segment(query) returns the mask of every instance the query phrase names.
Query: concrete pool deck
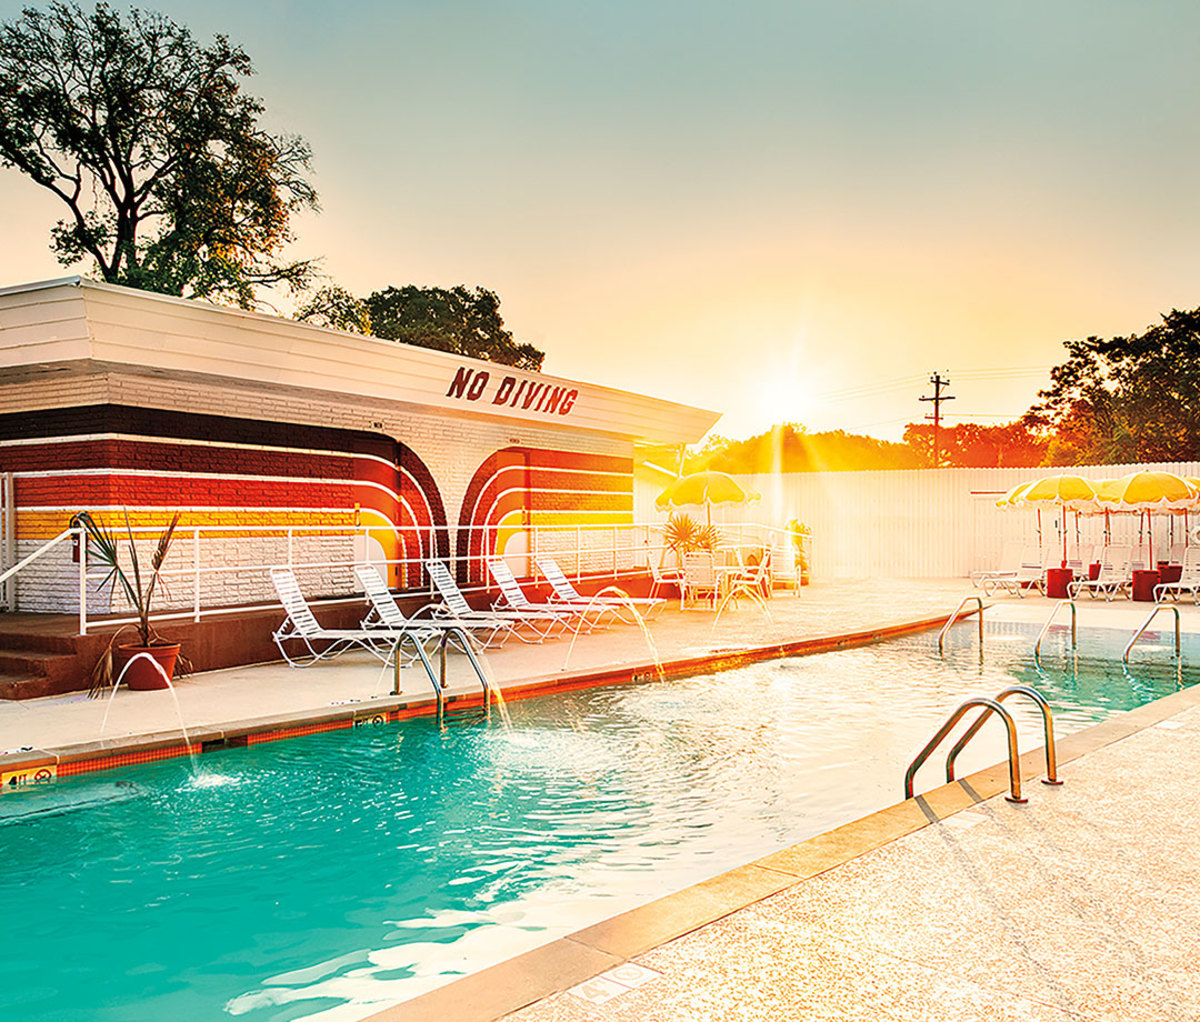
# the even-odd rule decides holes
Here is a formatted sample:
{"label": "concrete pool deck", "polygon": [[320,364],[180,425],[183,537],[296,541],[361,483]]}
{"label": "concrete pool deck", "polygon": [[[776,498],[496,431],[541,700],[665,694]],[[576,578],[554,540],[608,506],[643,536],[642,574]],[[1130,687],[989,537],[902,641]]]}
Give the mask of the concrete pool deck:
{"label": "concrete pool deck", "polygon": [[[594,926],[370,1017],[380,1021],[512,1018],[521,1022],[718,1019],[1193,1019],[1200,1016],[1200,859],[1190,848],[1200,817],[1193,772],[1179,767],[1200,756],[1200,688],[1178,693],[1059,741],[1061,789],[1036,784],[1042,765],[1037,751],[1022,757],[1028,805],[1005,803],[1006,770],[994,767]],[[651,626],[660,657],[667,663],[684,663],[750,647],[882,632],[946,615],[972,589],[961,580],[819,585],[773,600],[771,624],[747,604],[711,630],[711,614],[670,612]],[[278,664],[208,673],[179,681],[179,705],[188,728],[206,737],[229,725],[280,727],[356,707],[388,706],[391,675],[366,658],[346,658],[301,672]],[[0,706],[0,750],[26,746],[91,754],[178,734],[178,719],[170,693],[117,693],[105,738],[97,741],[105,703],[71,695]],[[565,640],[538,646],[511,645],[488,657],[499,684],[511,687],[536,679],[597,677],[616,667],[636,670],[646,664],[646,642],[637,628],[621,627],[581,638],[564,670]],[[1147,617],[1147,605],[1083,601],[1080,624],[1133,631]],[[990,601],[988,618],[1041,624],[1050,612],[1051,600],[1001,598]],[[405,698],[429,704],[429,682],[411,667],[404,674]],[[1185,631],[1200,633],[1200,607],[1180,607]],[[477,689],[455,657],[454,691]],[[1155,627],[1161,633],[1173,624],[1167,612]]]}

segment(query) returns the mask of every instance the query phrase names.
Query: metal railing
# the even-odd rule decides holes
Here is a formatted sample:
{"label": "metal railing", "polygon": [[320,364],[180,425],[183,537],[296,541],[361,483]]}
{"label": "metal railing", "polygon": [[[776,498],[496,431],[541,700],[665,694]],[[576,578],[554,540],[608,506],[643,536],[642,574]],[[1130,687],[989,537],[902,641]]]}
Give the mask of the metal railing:
{"label": "metal railing", "polygon": [[1157,604],[1145,621],[1134,634],[1125,649],[1123,655],[1123,663],[1128,663],[1131,652],[1134,646],[1146,631],[1159,612],[1165,609],[1173,611],[1175,628],[1175,657],[1179,658],[1181,654],[1181,618],[1179,609],[1176,605]]}
{"label": "metal railing", "polygon": [[1077,607],[1074,599],[1066,598],[1055,603],[1034,644],[1034,657],[1036,666],[1040,668],[1040,650],[1042,642],[1049,630],[1058,612],[1064,605],[1069,606],[1071,613],[1071,643],[1072,649],[1077,648]]}
{"label": "metal railing", "polygon": [[983,617],[984,605],[980,596],[968,595],[961,600],[949,617],[939,633],[938,640],[939,653],[944,655],[944,643],[945,637],[949,630],[957,621],[968,602],[975,601],[978,608],[978,633],[981,653],[982,653],[984,636]]}
{"label": "metal railing", "polygon": [[[1035,690],[1026,686],[1016,685],[1007,688],[993,698],[997,704],[1014,695],[1022,695],[1032,700],[1037,706],[1042,716],[1046,765],[1046,777],[1042,779],[1044,784],[1056,786],[1063,784],[1057,777],[1057,761],[1052,712],[1048,702]],[[954,764],[959,754],[981,728],[991,714],[991,709],[985,709],[954,746],[948,755],[946,763],[946,776],[947,782],[955,781]]]}
{"label": "metal railing", "polygon": [[996,700],[979,697],[975,697],[965,701],[957,707],[931,740],[911,763],[905,774],[905,799],[914,798],[914,785],[916,773],[942,741],[953,729],[966,713],[975,707],[984,708],[1000,717],[1007,731],[1008,755],[1010,782],[1010,794],[1005,796],[1008,801],[1021,804],[1028,800],[1021,795],[1021,783],[1016,725],[1008,711]]}
{"label": "metal railing", "polygon": [[[151,621],[192,620],[278,606],[266,572],[279,564],[323,575],[324,597],[336,598],[357,593],[351,574],[352,565],[365,561],[392,568],[391,587],[415,594],[434,594],[423,567],[426,558],[439,557],[459,575],[465,592],[491,589],[483,562],[503,537],[508,542],[504,555],[520,578],[532,578],[535,557],[551,554],[576,581],[584,577],[615,577],[647,570],[650,557],[659,558],[665,549],[662,523],[632,523],[615,525],[523,526],[517,528],[475,527],[397,527],[389,525],[329,526],[198,526],[177,528],[174,547],[161,574],[160,611],[152,615]],[[132,624],[136,617],[96,610],[93,588],[108,573],[92,570],[83,528],[64,530],[0,575],[0,585],[35,567],[46,566],[43,578],[30,577],[31,588],[51,576],[61,579],[61,564],[45,565],[66,543],[76,545],[79,633],[86,634],[99,615],[107,626]],[[733,523],[720,526],[724,547],[791,543],[789,532],[755,523]],[[140,527],[131,530],[145,564],[162,528]],[[524,533],[524,545],[510,542],[515,533]]]}

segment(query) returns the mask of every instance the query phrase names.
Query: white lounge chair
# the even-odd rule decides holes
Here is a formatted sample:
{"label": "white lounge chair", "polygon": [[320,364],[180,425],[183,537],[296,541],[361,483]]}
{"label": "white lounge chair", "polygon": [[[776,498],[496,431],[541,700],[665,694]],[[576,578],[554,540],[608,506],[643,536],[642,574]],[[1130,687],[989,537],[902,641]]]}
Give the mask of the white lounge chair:
{"label": "white lounge chair", "polygon": [[1195,603],[1200,604],[1200,546],[1188,546],[1183,550],[1182,569],[1180,579],[1174,582],[1161,583],[1154,587],[1153,593],[1156,602],[1161,602],[1170,594],[1177,603],[1181,593],[1191,591]]}
{"label": "white lounge chair", "polygon": [[753,597],[756,593],[759,600],[770,598],[772,591],[772,557],[770,548],[763,548],[757,561],[752,563],[742,563],[741,567],[727,574],[725,579],[727,591],[743,590]]}
{"label": "white lounge chair", "polygon": [[666,604],[666,599],[611,596],[599,596],[587,597],[580,594],[569,580],[558,563],[552,557],[540,557],[535,559],[536,565],[550,585],[558,602],[568,606],[588,610],[596,608],[607,609],[623,620],[632,620],[624,615],[632,609],[643,618],[649,618],[661,611]]}
{"label": "white lounge chair", "polygon": [[471,607],[444,563],[436,560],[427,560],[425,566],[444,603],[433,608],[433,612],[461,625],[473,629],[490,627],[507,628],[510,634],[527,643],[541,643],[557,625],[561,624],[561,616],[554,614],[538,614],[491,610],[477,610]]}
{"label": "white lounge chair", "polygon": [[534,621],[543,622],[548,616],[552,621],[556,620],[563,630],[582,631],[588,632],[598,626],[599,618],[608,612],[608,608],[598,607],[589,612],[582,608],[560,604],[535,604],[530,601],[517,581],[506,561],[499,557],[489,557],[486,562],[489,572],[501,591],[502,602],[493,606],[493,610],[508,610],[512,612],[531,616]]}
{"label": "white lounge chair", "polygon": [[[404,640],[421,641],[410,629],[384,630],[350,629],[327,629],[318,623],[301,591],[292,569],[285,567],[272,567],[268,573],[286,613],[285,622],[271,635],[284,659],[292,667],[305,667],[322,660],[329,659],[356,647],[365,650],[385,664],[390,663]],[[308,653],[297,656],[290,655],[285,644],[300,643]]]}
{"label": "white lounge chair", "polygon": [[438,640],[448,633],[452,646],[461,647],[467,635],[479,631],[487,632],[487,638],[478,640],[479,647],[488,648],[498,634],[501,645],[511,630],[505,623],[498,623],[478,629],[468,629],[452,621],[406,617],[395,600],[385,581],[372,564],[355,565],[354,571],[363,588],[371,609],[361,623],[363,629],[369,631],[383,629],[408,632],[423,641]]}
{"label": "white lounge chair", "polygon": [[1085,591],[1089,592],[1093,597],[1102,592],[1109,601],[1123,590],[1128,589],[1131,584],[1131,562],[1132,548],[1128,546],[1111,546],[1105,548],[1102,554],[1100,572],[1096,579],[1082,579],[1071,582],[1068,588],[1069,595],[1073,598]]}
{"label": "white lounge chair", "polygon": [[1020,562],[1015,574],[982,579],[981,586],[985,594],[989,596],[1002,588],[1022,599],[1026,591],[1031,588],[1041,590],[1044,584],[1044,563],[1046,556],[1040,547],[1025,547],[1022,552]]}
{"label": "white lounge chair", "polygon": [[998,567],[994,569],[973,571],[970,575],[970,581],[975,588],[981,588],[986,580],[1009,578],[1015,578],[1022,563],[1023,549],[1021,543],[1004,543]]}

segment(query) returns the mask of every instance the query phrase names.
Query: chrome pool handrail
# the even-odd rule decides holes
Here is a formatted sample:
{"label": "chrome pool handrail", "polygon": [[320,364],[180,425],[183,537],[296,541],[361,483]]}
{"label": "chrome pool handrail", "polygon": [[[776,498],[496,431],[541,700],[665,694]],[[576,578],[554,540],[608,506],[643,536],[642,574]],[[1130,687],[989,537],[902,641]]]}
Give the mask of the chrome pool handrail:
{"label": "chrome pool handrail", "polygon": [[[995,703],[1000,703],[1012,695],[1024,695],[1033,700],[1040,710],[1043,720],[1044,741],[1046,765],[1046,777],[1042,779],[1042,783],[1055,786],[1061,785],[1062,781],[1057,778],[1057,765],[1052,713],[1050,706],[1041,694],[1029,686],[1015,685],[1007,688],[994,697]],[[955,781],[954,764],[959,754],[981,728],[993,711],[989,708],[983,711],[977,719],[953,747],[948,755],[946,763],[946,776],[947,782]]]}
{"label": "chrome pool handrail", "polygon": [[905,776],[905,799],[912,798],[916,773],[940,743],[969,710],[976,707],[986,708],[1001,718],[1007,731],[1010,784],[1010,794],[1005,796],[1007,801],[1020,804],[1028,801],[1021,794],[1021,785],[1016,725],[1008,712],[998,701],[981,697],[973,697],[960,704],[909,766]]}
{"label": "chrome pool handrail", "polygon": [[949,617],[939,634],[938,641],[939,653],[944,655],[944,639],[949,629],[957,622],[960,613],[969,601],[974,601],[978,606],[978,624],[980,648],[982,653],[983,639],[983,614],[984,606],[982,598],[976,595],[968,595],[961,600]]}
{"label": "chrome pool handrail", "polygon": [[[492,690],[485,673],[472,648],[470,636],[463,628],[449,627],[441,631],[439,638],[440,660],[440,670],[436,671],[420,641],[414,642],[418,656],[433,688],[437,702],[439,718],[442,712],[447,684],[446,678],[447,666],[447,646],[450,638],[457,638],[461,648],[467,655],[481,685],[484,697],[485,706],[490,705],[492,697]],[[400,661],[398,650],[393,664],[394,676],[393,695],[401,694]]]}
{"label": "chrome pool handrail", "polygon": [[1123,662],[1128,663],[1131,650],[1148,628],[1158,613],[1164,609],[1172,610],[1175,618],[1175,655],[1178,659],[1181,655],[1181,618],[1178,606],[1159,603],[1154,608],[1146,620],[1136,632],[1124,650]]}
{"label": "chrome pool handrail", "polygon": [[1035,642],[1034,651],[1035,664],[1040,668],[1040,648],[1042,641],[1048,632],[1059,610],[1064,604],[1071,608],[1071,637],[1072,649],[1077,648],[1077,606],[1075,600],[1071,598],[1065,598],[1056,602],[1052,609]]}

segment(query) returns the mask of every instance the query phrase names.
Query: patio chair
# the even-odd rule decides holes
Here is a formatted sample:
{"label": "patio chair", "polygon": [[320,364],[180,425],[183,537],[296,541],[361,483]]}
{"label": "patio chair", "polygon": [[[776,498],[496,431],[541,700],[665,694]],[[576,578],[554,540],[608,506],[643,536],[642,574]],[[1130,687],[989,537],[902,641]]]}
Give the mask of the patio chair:
{"label": "patio chair", "polygon": [[471,607],[444,563],[437,560],[427,560],[424,565],[444,603],[433,607],[432,612],[465,627],[475,630],[491,627],[508,630],[511,635],[526,643],[539,643],[549,636],[555,625],[562,622],[558,615],[535,614],[493,610],[477,610]]}
{"label": "patio chair", "polygon": [[770,549],[771,555],[771,575],[772,587],[793,587],[797,597],[801,596],[801,575],[795,545],[789,540],[774,544]]}
{"label": "patio chair", "polygon": [[1182,571],[1178,581],[1162,583],[1155,586],[1153,592],[1155,602],[1161,602],[1170,594],[1177,603],[1181,593],[1190,591],[1193,595],[1194,603],[1200,604],[1200,546],[1188,546],[1183,550]]}
{"label": "patio chair", "polygon": [[556,560],[550,557],[535,558],[535,563],[552,588],[556,601],[565,605],[585,609],[599,608],[606,609],[622,620],[633,622],[621,612],[634,611],[644,619],[652,617],[665,607],[666,601],[660,598],[649,598],[606,596],[587,597],[580,594],[569,580]]}
{"label": "patio chair", "polygon": [[757,561],[749,560],[739,568],[727,574],[725,580],[727,592],[740,589],[755,593],[762,599],[770,598],[772,591],[772,558],[770,548],[765,548],[759,553]]}
{"label": "patio chair", "polygon": [[488,633],[486,639],[476,639],[480,648],[489,648],[497,636],[501,640],[494,645],[501,646],[511,630],[502,624],[469,629],[452,621],[427,618],[422,619],[406,617],[395,600],[386,583],[373,564],[359,564],[353,569],[362,586],[371,609],[361,623],[362,628],[369,631],[383,629],[409,632],[424,642],[446,636],[455,648],[462,648],[467,636],[479,631]]}
{"label": "patio chair", "polygon": [[657,598],[661,589],[665,587],[674,587],[677,593],[681,593],[683,574],[682,568],[667,568],[651,559],[648,566],[652,576],[652,584],[648,594],[650,598]]}
{"label": "patio chair", "polygon": [[688,552],[683,554],[683,579],[681,589],[680,610],[688,609],[689,600],[694,606],[704,601],[710,609],[716,610],[725,592],[724,581],[724,574],[717,569],[714,555],[710,552]]}
{"label": "patio chair", "polygon": [[1015,578],[1022,563],[1023,548],[1020,543],[1006,543],[1003,547],[998,567],[994,569],[978,570],[971,572],[970,581],[975,588],[981,588],[984,582],[991,579]]}
{"label": "patio chair", "polygon": [[[365,650],[385,664],[391,663],[404,640],[421,641],[418,631],[408,628],[383,630],[351,629],[327,629],[319,624],[303,596],[293,570],[287,567],[278,566],[269,569],[269,575],[286,613],[285,622],[271,634],[285,661],[292,667],[306,667],[322,660],[330,659],[356,647]],[[290,655],[285,644],[300,643],[308,654]]]}
{"label": "patio chair", "polygon": [[493,610],[509,610],[516,613],[532,616],[533,620],[543,622],[547,619],[560,625],[563,630],[590,632],[598,626],[599,618],[609,610],[603,607],[594,610],[592,614],[579,607],[573,607],[560,604],[535,604],[530,601],[516,579],[506,561],[499,557],[489,557],[486,562],[489,572],[501,591],[502,603],[493,605]]}
{"label": "patio chair", "polygon": [[1028,589],[1036,589],[1041,591],[1044,585],[1044,563],[1046,556],[1040,547],[1025,547],[1022,552],[1020,562],[1015,574],[1008,576],[995,576],[982,580],[981,586],[985,594],[990,596],[1002,588],[1022,599]]}
{"label": "patio chair", "polygon": [[1068,593],[1073,599],[1085,590],[1094,597],[1099,593],[1103,593],[1107,601],[1111,601],[1113,597],[1131,586],[1131,564],[1132,548],[1128,546],[1111,546],[1105,548],[1102,554],[1100,572],[1096,579],[1082,579],[1072,582],[1068,587]]}
{"label": "patio chair", "polygon": [[1094,552],[1094,546],[1083,544],[1069,552],[1066,566],[1071,569],[1075,578],[1084,578],[1088,576]]}

